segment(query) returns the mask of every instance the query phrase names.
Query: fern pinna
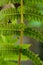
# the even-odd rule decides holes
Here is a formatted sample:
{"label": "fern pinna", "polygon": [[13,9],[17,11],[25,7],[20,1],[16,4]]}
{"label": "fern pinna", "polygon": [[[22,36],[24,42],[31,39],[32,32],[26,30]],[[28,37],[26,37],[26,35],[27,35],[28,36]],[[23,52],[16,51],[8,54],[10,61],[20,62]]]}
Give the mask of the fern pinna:
{"label": "fern pinna", "polygon": [[[42,28],[43,26],[43,11],[42,13],[43,9],[43,0],[0,0],[0,65],[20,65],[21,63],[21,61],[25,61],[29,59],[30,60],[35,64],[33,65],[43,65],[43,60],[42,62],[38,56],[38,54],[36,54],[30,50],[29,49],[31,45],[32,44],[23,44],[23,36],[29,36],[29,37],[37,40],[38,41],[42,42],[43,44],[43,35],[41,30],[37,30],[38,28]],[[18,37],[20,37],[20,44],[16,43],[18,42]],[[16,62],[14,61],[18,61],[18,63]],[[15,39],[14,37],[15,35]]]}

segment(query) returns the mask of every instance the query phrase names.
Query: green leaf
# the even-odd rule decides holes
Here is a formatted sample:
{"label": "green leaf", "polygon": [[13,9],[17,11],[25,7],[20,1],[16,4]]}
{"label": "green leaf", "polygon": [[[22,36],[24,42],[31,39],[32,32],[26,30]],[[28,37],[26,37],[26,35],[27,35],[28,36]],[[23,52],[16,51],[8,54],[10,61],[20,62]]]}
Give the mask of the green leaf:
{"label": "green leaf", "polygon": [[26,27],[28,28],[25,28],[24,34],[25,36],[29,36],[29,37],[37,40],[38,41],[43,42],[43,34],[39,31],[36,29],[30,27]]}
{"label": "green leaf", "polygon": [[43,65],[43,61],[41,61],[37,54],[36,54],[33,52],[29,50],[25,49],[23,50],[22,48],[22,54],[28,57],[30,61],[31,60],[35,65]]}
{"label": "green leaf", "polygon": [[27,49],[31,47],[31,44],[29,44],[25,43],[27,44],[22,44],[22,47],[20,44],[20,47],[24,48],[22,49]]}
{"label": "green leaf", "polygon": [[[18,61],[19,54],[16,50],[15,52],[16,49],[14,48],[19,48],[19,47],[24,49],[28,49],[30,46],[30,44],[24,44],[21,46],[18,44],[4,44],[2,45],[4,46],[0,45],[0,53],[4,58],[6,60],[14,60]],[[28,60],[28,56],[27,58],[26,56],[21,54],[21,61],[25,61]]]}
{"label": "green leaf", "polygon": [[[13,61],[11,60],[16,61],[18,61],[19,55],[16,55],[15,53],[11,55],[11,54],[2,55],[4,56],[4,60],[9,61]],[[27,56],[21,54],[21,61],[25,61],[29,59],[28,58]]]}
{"label": "green leaf", "polygon": [[0,58],[0,65],[17,65],[17,63],[12,61],[7,61],[3,59],[5,58],[1,57]]}
{"label": "green leaf", "polygon": [[[3,56],[5,61],[18,61],[19,55],[19,53],[17,54],[18,53],[13,50],[7,50],[3,51],[5,50],[0,50],[0,54]],[[28,60],[28,57],[24,55],[21,54],[21,61],[25,61]]]}
{"label": "green leaf", "polygon": [[[0,55],[2,55],[2,57],[3,57],[5,61],[13,61],[11,60],[15,61],[14,60],[18,61],[19,53],[20,49],[22,50],[21,53],[21,61],[24,61],[25,59],[25,61],[29,59],[30,60],[36,65],[43,65],[43,63],[40,59],[37,54],[34,53],[28,49],[24,49],[19,47],[21,46],[18,47],[17,45],[14,49],[10,50],[12,49],[6,50],[2,50],[0,51]],[[15,52],[14,50],[15,49]]]}
{"label": "green leaf", "polygon": [[0,21],[3,19],[7,17],[7,19],[11,18],[11,15],[14,15],[16,12],[15,7],[13,8],[14,7],[10,7],[6,8],[3,8],[0,12]]}
{"label": "green leaf", "polygon": [[19,65],[15,62],[6,62],[6,65]]}
{"label": "green leaf", "polygon": [[11,20],[13,25],[17,24],[17,20],[16,17],[14,21],[13,19]]}
{"label": "green leaf", "polygon": [[5,44],[6,42],[6,40],[5,36],[4,36],[1,34],[2,39]]}
{"label": "green leaf", "polygon": [[16,37],[14,36],[16,35],[5,36],[1,34],[0,38],[1,40],[0,41],[0,45],[3,45],[1,46],[9,44],[14,44],[18,42],[18,38]]}

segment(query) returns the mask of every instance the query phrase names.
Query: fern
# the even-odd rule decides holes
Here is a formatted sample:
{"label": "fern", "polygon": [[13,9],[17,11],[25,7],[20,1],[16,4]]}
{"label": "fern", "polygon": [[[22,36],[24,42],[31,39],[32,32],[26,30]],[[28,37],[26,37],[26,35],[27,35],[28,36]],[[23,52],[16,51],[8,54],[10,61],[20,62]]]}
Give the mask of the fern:
{"label": "fern", "polygon": [[[8,4],[10,1],[11,3],[20,3],[20,0],[3,0],[3,3],[2,0],[0,0],[0,6],[5,5],[5,4]],[[38,4],[39,3],[39,4],[43,4],[43,0],[25,0],[25,1],[23,0],[24,1],[24,4],[28,4],[29,3],[30,4],[30,3]],[[26,1],[28,1],[26,2]]]}
{"label": "fern", "polygon": [[[34,4],[40,4],[41,5],[42,4],[43,6],[43,0],[25,0],[24,3],[25,4],[29,5],[31,4],[34,5],[32,4],[36,5]],[[26,3],[26,1],[27,1],[27,2]]]}
{"label": "fern", "polygon": [[[35,64],[33,65],[43,65],[43,61],[41,61],[39,57],[38,58],[37,54],[33,53],[30,49],[29,51],[29,47],[32,45],[28,44],[23,44],[23,36],[29,36],[31,38],[38,40],[38,41],[43,43],[43,35],[41,31],[36,29],[38,27],[34,28],[28,25],[30,24],[31,25],[30,23],[33,19],[35,23],[35,21],[37,21],[41,23],[42,25],[43,23],[43,14],[41,13],[42,9],[43,8],[37,7],[40,6],[38,5],[43,6],[43,0],[2,0],[4,1],[0,0],[0,7],[2,7],[2,9],[0,11],[0,65],[17,65],[17,63],[11,61],[16,61],[14,60],[18,61],[18,65],[20,65],[20,64],[21,61],[25,61],[29,59],[30,60]],[[20,44],[17,44],[18,40],[19,40],[18,37],[20,37]],[[25,19],[27,21],[25,24]],[[17,36],[15,39],[14,36]],[[17,21],[21,21],[21,23],[19,22]]]}
{"label": "fern", "polygon": [[[8,53],[11,53],[12,54],[13,53],[14,54],[12,57],[14,57],[15,54],[17,54],[18,56],[20,49],[23,50],[21,52],[24,55],[24,57],[27,56],[29,58],[29,60],[31,60],[35,65],[43,65],[43,62],[40,60],[40,58],[35,54],[29,50],[25,49],[23,47],[20,47],[19,45],[14,46],[14,48],[11,49],[11,47],[10,47],[12,45],[8,46],[8,48],[6,48],[6,50],[3,51],[3,50],[1,50],[1,53],[3,53],[3,55],[6,53],[7,53],[7,55],[4,56],[4,58],[6,57],[5,61],[10,60],[11,61],[11,59],[7,59],[8,58]],[[9,58],[11,58],[9,54]],[[10,50],[8,51],[8,50]],[[15,50],[14,49],[15,49]],[[7,50],[7,51],[6,50]],[[13,52],[14,51],[14,52]],[[7,57],[6,56],[7,56]]]}
{"label": "fern", "polygon": [[[0,35],[1,33],[4,35],[12,35],[16,34],[17,36],[17,32],[20,36],[20,29],[23,28],[24,30],[24,36],[28,36],[41,42],[43,42],[43,34],[40,32],[36,30],[38,29],[33,29],[29,27],[25,26],[27,25],[19,24],[17,24],[13,27],[12,25],[8,26],[10,25],[4,25],[4,28],[2,25],[0,28],[1,28],[0,31]],[[10,32],[9,33],[9,31],[10,31]],[[14,31],[15,31],[15,32],[14,33]],[[2,32],[3,32],[4,33],[2,33]]]}
{"label": "fern", "polygon": [[7,19],[12,16],[9,15],[14,15],[15,12],[16,14],[15,8],[10,8],[12,7],[4,9],[0,12],[0,16],[3,16],[1,17],[0,18],[0,22],[3,18],[7,17]]}
{"label": "fern", "polygon": [[[33,9],[33,8],[27,8],[27,9],[25,9],[23,7],[24,13],[23,14],[24,14],[24,19],[26,18],[28,21],[32,19],[40,21],[40,22],[43,21],[43,15],[41,15],[41,12],[39,12],[39,10],[35,9],[35,8]],[[21,11],[20,10],[21,10],[21,8],[18,8],[18,11],[16,12],[16,10],[15,7],[13,8],[10,7],[10,8],[7,8],[7,9],[6,8],[0,12],[0,15],[1,17],[0,17],[0,22],[3,18],[7,17],[8,20],[8,16],[10,18],[11,16],[13,16],[13,15],[20,15],[20,13]],[[26,11],[27,11],[27,14]],[[28,10],[30,10],[28,11]],[[17,13],[17,12],[19,12]],[[26,7],[25,8],[26,8]],[[27,17],[26,17],[27,16]],[[43,22],[42,22],[43,23]]]}

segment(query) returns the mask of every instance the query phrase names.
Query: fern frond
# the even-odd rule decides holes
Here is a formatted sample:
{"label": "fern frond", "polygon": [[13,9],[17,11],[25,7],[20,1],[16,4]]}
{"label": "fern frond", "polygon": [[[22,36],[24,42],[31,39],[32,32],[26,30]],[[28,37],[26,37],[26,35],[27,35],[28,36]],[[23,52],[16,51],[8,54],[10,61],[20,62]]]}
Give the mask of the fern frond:
{"label": "fern frond", "polygon": [[35,65],[43,65],[43,63],[37,55],[38,54],[36,54],[29,50],[24,49],[23,51],[22,49],[22,54],[27,56]]}
{"label": "fern frond", "polygon": [[[8,61],[16,61],[14,60],[18,61],[19,53],[21,53],[21,61],[25,61],[29,59],[30,60],[36,65],[43,65],[43,63],[37,55],[37,54],[34,53],[28,49],[30,46],[30,44],[24,44],[20,45],[15,43],[16,42],[18,42],[18,38],[15,38],[14,40],[14,36],[13,38],[14,34],[20,36],[21,32],[20,34],[21,30],[23,33],[23,35],[28,36],[31,38],[35,39],[43,43],[43,34],[39,31],[36,30],[38,29],[34,29],[30,27],[25,25],[24,23],[22,24],[20,23],[19,25],[17,22],[18,17],[19,19],[23,19],[19,17],[21,17],[22,14],[24,17],[24,19],[29,21],[30,20],[37,20],[43,23],[43,14],[40,13],[39,9],[36,8],[38,7],[34,8],[31,6],[36,5],[43,5],[43,0],[23,0],[23,14],[21,11],[22,8],[19,7],[17,5],[19,4],[22,5],[20,1],[21,0],[2,0],[4,1],[0,0],[0,6],[2,6],[3,7],[0,12],[0,20],[1,24],[3,20],[6,21],[4,20],[8,21],[4,24],[4,21],[2,25],[0,25],[0,65],[12,65],[16,64]],[[10,18],[11,23],[9,24],[8,22]],[[19,8],[17,10],[17,6]],[[22,37],[21,38],[22,40]]]}
{"label": "fern frond", "polygon": [[0,46],[6,44],[7,44],[11,43],[9,44],[17,42],[16,43],[18,42],[18,38],[16,36],[14,39],[15,34],[13,37],[13,35],[7,36],[5,36],[1,34],[0,37],[0,44],[1,42]]}
{"label": "fern frond", "polygon": [[[27,14],[24,15],[24,19],[27,18],[28,21],[33,19],[35,22],[35,20],[39,21],[43,23],[43,16],[38,10],[30,8],[31,9],[27,9],[29,10]],[[28,17],[26,17],[26,16],[27,16]]]}
{"label": "fern frond", "polygon": [[28,5],[31,4],[42,4],[43,6],[43,0],[24,0],[24,4]]}
{"label": "fern frond", "polygon": [[[43,0],[23,0],[23,1],[25,5],[32,4],[39,4],[37,3],[42,4],[43,4]],[[3,3],[2,0],[0,0],[0,6],[2,6],[9,3],[9,2],[12,3],[20,3],[20,0],[3,0]]]}
{"label": "fern frond", "polygon": [[[0,51],[0,55],[3,56],[6,61],[12,61],[10,60],[15,61],[15,60],[18,61],[18,60],[19,52],[18,54],[19,49],[18,51],[14,48],[18,47],[19,48],[23,47],[21,48],[26,49],[30,47],[30,44],[24,44],[21,46],[18,45],[20,44],[16,44],[12,43],[14,44],[4,44],[3,46],[1,45]],[[27,57],[23,55],[22,56],[21,61],[25,61],[28,60],[28,57]],[[5,56],[5,54],[6,54],[6,55]]]}
{"label": "fern frond", "polygon": [[[7,57],[8,59],[8,52],[13,54],[17,54],[18,55],[21,48],[22,51],[21,52],[23,55],[28,57],[30,61],[31,60],[35,65],[43,65],[43,63],[37,55],[38,54],[35,54],[29,50],[27,49],[22,49],[24,48],[18,45],[16,45],[16,47],[15,45],[13,49],[12,46],[8,48],[9,50],[2,51],[4,50],[0,51],[0,52],[4,57],[5,61],[6,60],[8,61]],[[6,59],[5,58],[6,55],[4,56],[5,52],[7,55]],[[12,51],[11,49],[12,47]],[[14,49],[15,49],[15,50],[14,51]],[[13,57],[14,57],[14,56],[13,55]],[[11,59],[10,58],[10,60],[11,60]]]}
{"label": "fern frond", "polygon": [[8,8],[10,7],[6,8],[5,8],[0,11],[0,21],[3,19],[7,17],[7,19],[11,17],[12,14],[13,16],[16,12],[15,7],[14,8],[12,7]]}
{"label": "fern frond", "polygon": [[0,65],[17,65],[17,63],[15,62],[5,61],[3,57],[1,55],[0,57]]}
{"label": "fern frond", "polygon": [[[28,20],[28,21],[33,19],[36,20],[37,20],[43,23],[43,15],[39,12],[40,11],[34,8],[35,9],[31,8],[27,8],[26,10],[24,6],[23,11],[24,9],[23,16],[24,14],[24,19]],[[15,18],[15,15],[19,15],[17,17],[19,17],[21,10],[20,12],[21,8],[18,8],[17,12],[18,10],[18,14],[16,11],[15,7],[13,8],[6,8],[8,9],[4,8],[6,9],[0,11],[0,21],[4,18],[5,18],[9,19],[10,17],[10,20],[13,15]],[[25,12],[27,11],[27,13]],[[28,9],[29,10],[27,10],[27,9]]]}
{"label": "fern frond", "polygon": [[[30,28],[26,27],[28,28],[25,28],[25,32],[24,33],[25,35],[37,40],[37,41],[40,40],[38,41],[43,42],[43,34],[39,31],[35,30],[37,29]],[[26,34],[26,32],[27,32],[27,33]]]}
{"label": "fern frond", "polygon": [[20,0],[2,0],[4,1],[0,0],[0,6],[2,6],[8,4],[10,3],[8,2],[13,3],[20,3]]}
{"label": "fern frond", "polygon": [[[24,19],[29,20],[27,21],[34,19],[34,21],[37,20],[43,23],[43,15],[42,15],[40,11],[39,13],[39,9],[30,7],[27,8],[26,6],[23,6],[23,11]],[[17,11],[18,11],[19,15],[21,11],[21,7],[19,7]]]}
{"label": "fern frond", "polygon": [[9,25],[5,26],[7,25],[1,27],[0,31],[0,35],[2,33],[4,35],[11,35],[16,34],[20,36],[21,27],[22,29],[23,27],[24,34],[25,36],[29,36],[29,37],[37,40],[38,41],[43,42],[43,34],[39,31],[37,29],[33,29],[33,28],[27,26],[26,28],[26,25],[20,24],[16,24],[16,25],[12,27],[12,25],[7,26]]}

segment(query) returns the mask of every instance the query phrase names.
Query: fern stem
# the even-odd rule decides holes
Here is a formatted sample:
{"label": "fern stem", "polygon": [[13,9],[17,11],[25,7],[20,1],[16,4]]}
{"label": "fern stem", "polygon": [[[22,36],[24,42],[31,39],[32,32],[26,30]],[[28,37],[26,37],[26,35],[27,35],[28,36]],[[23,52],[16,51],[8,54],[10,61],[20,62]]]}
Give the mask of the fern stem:
{"label": "fern stem", "polygon": [[[23,1],[21,0],[21,23],[23,23]],[[21,29],[20,41],[20,45],[22,45],[23,41],[23,30]],[[21,61],[21,51],[20,49],[19,56],[18,65],[20,65]]]}

